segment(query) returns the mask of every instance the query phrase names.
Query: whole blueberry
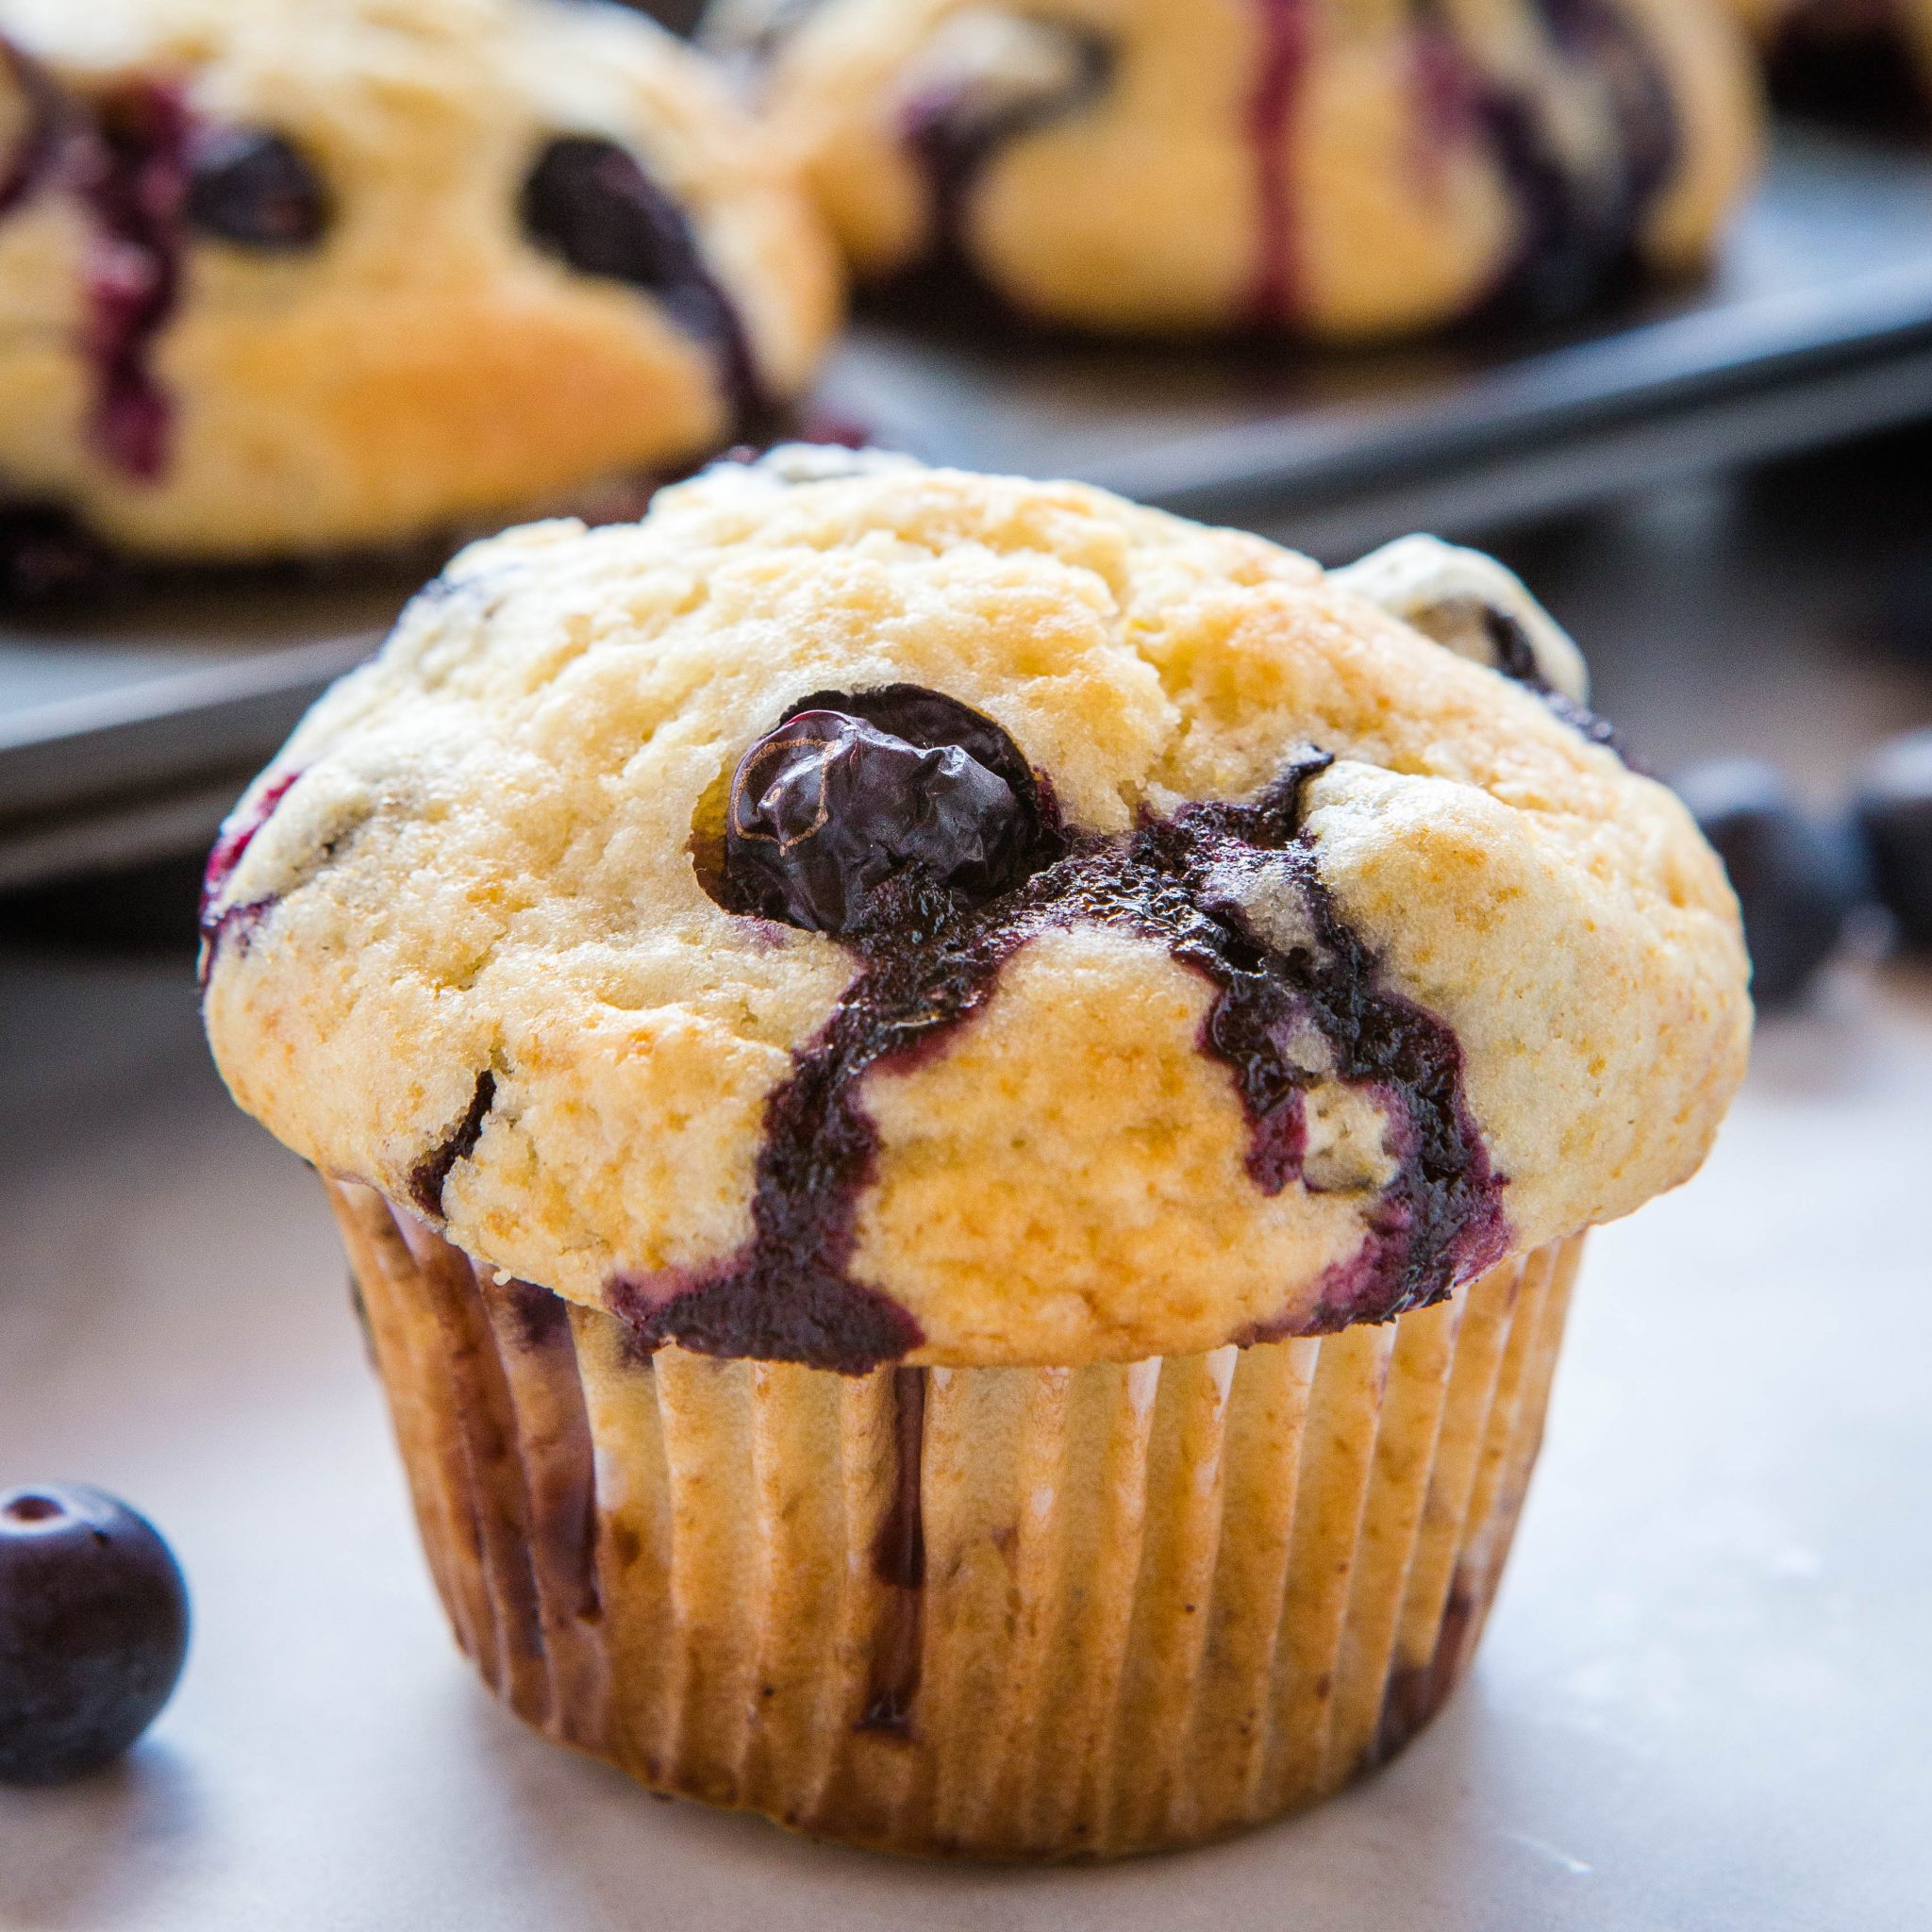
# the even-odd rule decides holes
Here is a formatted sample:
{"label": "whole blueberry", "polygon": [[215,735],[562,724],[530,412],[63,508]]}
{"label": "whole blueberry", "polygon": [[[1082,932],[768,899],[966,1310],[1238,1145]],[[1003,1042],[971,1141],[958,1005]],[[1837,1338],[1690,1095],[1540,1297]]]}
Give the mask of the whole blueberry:
{"label": "whole blueberry", "polygon": [[1866,895],[1869,884],[1857,839],[1848,824],[1810,813],[1781,771],[1761,761],[1736,758],[1699,766],[1680,775],[1674,786],[1723,860],[1740,902],[1753,969],[1753,994],[1760,1009],[1772,1010],[1795,1004],[1840,945],[1850,916]]}
{"label": "whole blueberry", "polygon": [[994,884],[1006,874],[1022,832],[1023,808],[1007,781],[957,744],[921,747],[853,715],[813,709],[794,716],[751,747],[735,774],[727,829],[727,865],[747,902],[764,915],[814,931],[847,935],[873,924],[879,890],[888,880],[910,874],[942,888]]}
{"label": "whole blueberry", "polygon": [[1893,739],[1875,753],[1862,773],[1856,799],[1856,816],[1867,848],[1877,894],[1896,919],[1904,943],[1917,950],[1932,949],[1932,728]]}
{"label": "whole blueberry", "polygon": [[109,1495],[81,1485],[49,1484],[0,1491],[0,1783],[52,1784],[77,1778],[108,1763],[129,1748],[165,1706],[180,1675],[189,1638],[189,1606],[182,1574],[165,1542],[144,1519]]}

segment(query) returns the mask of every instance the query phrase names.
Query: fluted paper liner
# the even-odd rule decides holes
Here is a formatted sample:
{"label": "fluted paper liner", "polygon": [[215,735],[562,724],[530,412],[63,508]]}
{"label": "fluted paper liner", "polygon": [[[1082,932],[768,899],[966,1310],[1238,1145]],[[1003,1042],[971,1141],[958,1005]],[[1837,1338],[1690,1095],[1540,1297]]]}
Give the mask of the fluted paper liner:
{"label": "fluted paper liner", "polygon": [[1581,1238],[1507,1262],[1448,1302],[1383,1325],[1199,1356],[1071,1369],[886,1369],[865,1376],[638,1348],[620,1320],[494,1277],[368,1188],[331,1184],[391,1403],[430,1567],[458,1641],[500,1696],[550,1736],[611,1760],[659,1790],[762,1811],[804,1832],[896,1851],[1035,1857],[1121,1855],[1211,1838],[1315,1801],[1395,1752],[1435,1713],[1466,1667],[1495,1592],[1537,1451]]}

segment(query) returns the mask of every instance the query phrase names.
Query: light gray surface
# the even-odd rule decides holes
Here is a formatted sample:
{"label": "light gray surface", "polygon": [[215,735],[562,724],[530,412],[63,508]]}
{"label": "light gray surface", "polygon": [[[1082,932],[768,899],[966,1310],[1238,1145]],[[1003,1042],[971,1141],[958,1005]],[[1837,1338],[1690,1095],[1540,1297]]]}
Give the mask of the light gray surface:
{"label": "light gray surface", "polygon": [[923,1867],[804,1845],[760,1824],[652,1803],[615,1774],[560,1754],[497,1712],[454,1657],[417,1559],[376,1395],[360,1360],[331,1226],[308,1174],[228,1108],[204,1061],[186,979],[163,969],[36,964],[0,963],[0,1223],[9,1235],[0,1299],[0,1473],[99,1480],[146,1506],[176,1542],[197,1595],[196,1647],[181,1697],[122,1774],[68,1793],[0,1793],[0,1925],[42,1932],[607,1932],[669,1925],[764,1932],[824,1925],[1134,1931],[1309,1925],[1330,1932],[1865,1932],[1922,1925],[1932,1889],[1927,1737],[1932,1735],[1932,1554],[1924,1521],[1932,1307],[1912,1210],[1932,1170],[1932,986],[1901,974],[1843,985],[1823,1016],[1773,1030],[1717,1158],[1694,1187],[1601,1236],[1588,1264],[1547,1446],[1513,1568],[1474,1677],[1435,1728],[1390,1771],[1317,1814],[1211,1851],[1102,1871],[1047,1874]]}

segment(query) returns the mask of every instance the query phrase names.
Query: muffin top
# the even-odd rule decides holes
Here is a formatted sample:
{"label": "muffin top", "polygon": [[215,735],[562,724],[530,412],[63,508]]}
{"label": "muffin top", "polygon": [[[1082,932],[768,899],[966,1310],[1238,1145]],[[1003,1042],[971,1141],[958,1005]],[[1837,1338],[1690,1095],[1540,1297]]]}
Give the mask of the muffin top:
{"label": "muffin top", "polygon": [[537,525],[470,548],[413,604],[379,658],[327,694],[239,807],[211,862],[205,917],[208,1029],[235,1097],[323,1171],[374,1184],[488,1265],[628,1318],[642,1340],[856,1371],[881,1362],[1067,1364],[1178,1353],[1383,1319],[1438,1298],[1508,1254],[1626,1212],[1697,1168],[1742,1072],[1750,1017],[1739,916],[1718,862],[1671,793],[1627,768],[1587,710],[1574,649],[1500,567],[1424,538],[1335,574],[1253,536],[1202,527],[1084,487],[928,470],[898,459],[795,448],[666,491],[638,525]]}
{"label": "muffin top", "polygon": [[830,242],[802,190],[698,56],[637,13],[559,0],[0,0],[0,496],[69,511],[111,545],[138,554],[221,560],[391,542],[510,511],[540,511],[642,469],[681,467],[734,440],[741,422],[801,387],[838,318],[838,271]]}
{"label": "muffin top", "polygon": [[781,137],[801,158],[853,260],[870,276],[963,272],[1025,315],[1092,329],[1152,332],[1254,327],[1340,338],[1400,333],[1472,316],[1564,315],[1596,300],[1640,266],[1674,271],[1701,260],[1756,164],[1759,116],[1748,56],[1720,0],[713,0],[708,35],[739,55]]}

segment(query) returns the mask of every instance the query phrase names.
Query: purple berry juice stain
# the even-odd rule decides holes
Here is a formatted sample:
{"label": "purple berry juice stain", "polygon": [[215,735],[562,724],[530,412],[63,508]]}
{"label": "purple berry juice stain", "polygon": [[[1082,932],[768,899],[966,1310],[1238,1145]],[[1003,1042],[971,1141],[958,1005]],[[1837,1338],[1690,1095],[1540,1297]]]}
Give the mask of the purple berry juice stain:
{"label": "purple berry juice stain", "polygon": [[204,874],[199,911],[202,944],[198,972],[201,988],[206,991],[220,951],[227,941],[237,938],[242,945],[276,902],[271,898],[232,906],[218,913],[215,909],[251,846],[302,774],[298,770],[284,774],[262,791],[246,812],[225,826],[214,845]]}
{"label": "purple berry juice stain", "polygon": [[[1070,840],[1043,783],[1024,787],[1024,821],[1012,844],[1017,883],[941,875],[914,857],[843,899],[856,922],[839,933],[860,967],[825,1024],[767,1102],[752,1206],[753,1236],[740,1251],[710,1269],[613,1277],[606,1300],[648,1346],[673,1342],[700,1352],[793,1360],[857,1374],[901,1357],[924,1339],[911,1314],[851,1274],[859,1199],[875,1175],[879,1141],[862,1096],[873,1070],[908,1071],[930,1057],[991,998],[1006,962],[1035,938],[1081,925],[1117,929],[1160,945],[1216,988],[1200,1037],[1201,1051],[1229,1068],[1251,1126],[1248,1170],[1260,1191],[1277,1194],[1303,1173],[1305,1094],[1320,1076],[1368,1091],[1386,1116],[1395,1174],[1380,1193],[1362,1252],[1322,1287],[1316,1326],[1386,1319],[1440,1299],[1500,1257],[1508,1244],[1502,1191],[1464,1096],[1462,1053],[1450,1028],[1384,984],[1379,962],[1346,924],[1320,879],[1299,820],[1306,785],[1331,761],[1316,753],[1293,765],[1255,805],[1195,804],[1123,840]],[[810,700],[811,735],[788,741],[801,761],[819,758],[827,716],[858,714],[913,746],[968,741],[986,769],[1012,774],[1024,761],[999,727],[939,695],[901,687],[859,697],[822,692]],[[745,873],[706,882],[727,908],[823,930],[825,901],[805,847],[830,828],[830,815],[793,846],[796,900],[774,889],[768,853]],[[1311,943],[1281,952],[1256,933],[1229,884],[1261,876],[1291,879],[1305,910]],[[773,757],[788,745],[784,723],[741,761],[769,797]],[[1331,1064],[1317,1076],[1294,1047],[1313,1028]],[[841,809],[863,812],[863,788],[848,787]],[[904,799],[890,797],[886,816],[903,816]]]}
{"label": "purple berry juice stain", "polygon": [[94,103],[94,125],[80,162],[79,190],[93,225],[84,272],[87,310],[83,346],[97,383],[90,433],[103,457],[131,479],[153,483],[166,472],[173,418],[172,404],[152,365],[156,343],[176,310],[181,296],[192,122],[178,90],[148,80],[130,78]]}
{"label": "purple berry juice stain", "polygon": [[1247,105],[1246,124],[1255,164],[1258,227],[1257,262],[1247,301],[1248,320],[1257,328],[1278,327],[1294,322],[1303,309],[1302,268],[1296,243],[1298,225],[1291,153],[1296,132],[1297,112],[1310,55],[1310,20],[1307,0],[1252,0],[1258,10],[1261,42],[1255,85]]}

